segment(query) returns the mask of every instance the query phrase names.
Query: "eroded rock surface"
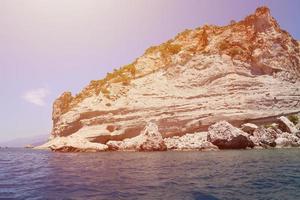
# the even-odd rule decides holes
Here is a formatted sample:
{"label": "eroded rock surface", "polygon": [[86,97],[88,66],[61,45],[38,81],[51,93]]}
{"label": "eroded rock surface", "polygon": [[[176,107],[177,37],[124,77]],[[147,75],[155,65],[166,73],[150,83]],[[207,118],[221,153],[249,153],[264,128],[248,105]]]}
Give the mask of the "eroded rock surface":
{"label": "eroded rock surface", "polygon": [[237,128],[232,126],[232,125],[225,121],[221,121],[209,127],[207,137],[208,141],[217,146],[221,149],[244,149],[248,147],[253,149],[254,145],[253,143],[250,139],[248,134]]}
{"label": "eroded rock surface", "polygon": [[46,149],[48,148],[56,152],[95,152],[104,151],[108,150],[108,146],[104,144],[98,143],[93,143],[89,141],[84,138],[76,136],[70,136],[66,137],[56,137],[45,144],[44,144],[40,146],[36,147],[36,149]]}
{"label": "eroded rock surface", "polygon": [[278,118],[278,121],[280,129],[284,131],[285,132],[296,134],[298,131],[298,129],[296,127],[287,117],[282,116]]}
{"label": "eroded rock surface", "polygon": [[163,151],[167,150],[167,147],[163,139],[161,134],[159,133],[158,128],[156,124],[152,122],[149,122],[141,134],[135,137],[123,140],[124,141],[109,141],[107,144],[110,150],[135,151]]}
{"label": "eroded rock surface", "polygon": [[278,137],[275,141],[276,145],[277,148],[292,147],[300,147],[300,139],[296,136],[292,134],[288,133],[284,132],[286,133],[284,133]]}
{"label": "eroded rock surface", "polygon": [[250,137],[253,142],[256,146],[260,146],[267,147],[267,146],[274,147],[276,146],[275,140],[277,136],[277,132],[273,129],[271,128],[267,128],[261,127],[257,129],[254,132],[252,137]]}
{"label": "eroded rock surface", "polygon": [[208,151],[213,151],[218,150],[218,147],[214,145],[210,142],[207,139],[207,133],[205,132],[200,132],[202,133],[187,134],[183,136],[179,137],[180,136],[176,136],[169,138],[165,138],[164,141],[166,145],[168,150],[178,150],[182,151],[189,150]]}

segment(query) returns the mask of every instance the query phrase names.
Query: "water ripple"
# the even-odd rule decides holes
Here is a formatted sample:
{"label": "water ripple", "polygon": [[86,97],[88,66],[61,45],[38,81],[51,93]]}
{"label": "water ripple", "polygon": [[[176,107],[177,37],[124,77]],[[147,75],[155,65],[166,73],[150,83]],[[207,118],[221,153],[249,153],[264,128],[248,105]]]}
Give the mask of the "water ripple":
{"label": "water ripple", "polygon": [[213,200],[218,199],[300,199],[300,157],[299,149],[265,150],[209,152],[171,152],[137,153],[131,152],[123,153],[119,152],[91,153],[76,153],[64,154],[23,149],[0,149],[0,199],[123,199],[209,199]]}

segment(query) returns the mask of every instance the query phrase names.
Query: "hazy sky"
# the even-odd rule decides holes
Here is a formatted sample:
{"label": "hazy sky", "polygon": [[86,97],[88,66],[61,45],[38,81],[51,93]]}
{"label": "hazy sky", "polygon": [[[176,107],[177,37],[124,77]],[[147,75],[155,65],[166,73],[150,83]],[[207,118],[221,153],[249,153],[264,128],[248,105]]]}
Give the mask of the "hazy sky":
{"label": "hazy sky", "polygon": [[245,0],[0,0],[0,129],[0,142],[10,139],[50,133],[52,123],[51,119],[52,103],[63,91],[69,91],[77,93],[93,79],[103,78],[105,74],[113,69],[131,62],[149,47],[166,41],[185,29],[198,27],[207,24],[226,25],[233,19],[238,21],[254,11],[258,6],[268,5],[283,29],[289,31],[296,39],[300,39],[300,0],[275,0],[271,1]]}

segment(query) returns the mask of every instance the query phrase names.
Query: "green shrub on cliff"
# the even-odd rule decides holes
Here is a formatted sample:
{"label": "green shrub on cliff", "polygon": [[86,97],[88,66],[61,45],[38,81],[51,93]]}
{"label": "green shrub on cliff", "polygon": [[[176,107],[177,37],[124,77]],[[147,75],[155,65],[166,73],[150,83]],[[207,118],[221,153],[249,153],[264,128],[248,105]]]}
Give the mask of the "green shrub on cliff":
{"label": "green shrub on cliff", "polygon": [[269,128],[273,128],[271,129],[277,128],[272,124],[266,124],[262,126],[267,129]]}
{"label": "green shrub on cliff", "polygon": [[137,71],[135,66],[135,62],[124,66],[119,69],[115,69],[112,73],[107,73],[107,75],[104,79],[104,81],[111,81],[115,83],[120,82],[122,82],[127,83],[131,81],[129,80],[135,78],[136,74],[136,70]]}
{"label": "green shrub on cliff", "polygon": [[298,124],[299,120],[299,116],[297,115],[292,115],[288,116],[288,118],[294,125]]}
{"label": "green shrub on cliff", "polygon": [[223,51],[227,49],[231,48],[231,46],[229,42],[225,40],[223,41],[219,44],[219,48],[222,52]]}
{"label": "green shrub on cliff", "polygon": [[173,55],[179,53],[181,50],[182,46],[178,44],[172,44],[171,41],[169,41],[167,42],[162,44],[158,46],[154,46],[149,48],[146,50],[146,54],[153,53],[156,51],[160,52],[161,56],[164,58],[170,55]]}
{"label": "green shrub on cliff", "polygon": [[122,69],[126,72],[129,72],[134,78],[136,74],[136,68],[134,63],[130,63],[132,64],[125,65]]}
{"label": "green shrub on cliff", "polygon": [[182,45],[174,44],[169,43],[171,42],[166,42],[168,43],[163,43],[165,44],[161,45],[159,49],[162,55],[172,55],[176,54],[180,52],[182,47],[180,46]]}
{"label": "green shrub on cliff", "polygon": [[102,87],[100,91],[104,94],[108,95],[110,93],[108,89],[106,87]]}

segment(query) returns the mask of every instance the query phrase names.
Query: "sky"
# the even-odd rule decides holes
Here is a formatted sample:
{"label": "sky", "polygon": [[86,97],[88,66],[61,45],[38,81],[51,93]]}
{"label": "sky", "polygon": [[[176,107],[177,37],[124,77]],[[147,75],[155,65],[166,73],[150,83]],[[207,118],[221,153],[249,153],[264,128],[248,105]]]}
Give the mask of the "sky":
{"label": "sky", "polygon": [[263,1],[253,0],[132,0],[0,0],[0,138],[0,143],[11,139],[29,137],[37,135],[50,134],[52,125],[51,115],[53,102],[63,91],[70,91],[75,95],[92,80],[102,79],[109,72],[133,61],[149,47],[166,41],[185,29],[192,29],[206,24],[227,25],[232,19],[237,21],[254,12],[258,6],[267,5],[283,29],[287,30],[296,39],[300,40],[300,0],[267,0]]}

